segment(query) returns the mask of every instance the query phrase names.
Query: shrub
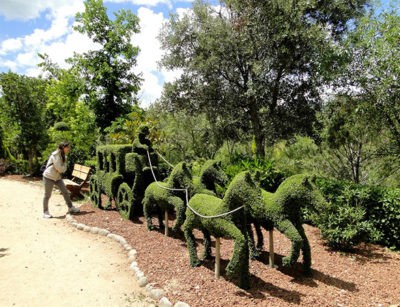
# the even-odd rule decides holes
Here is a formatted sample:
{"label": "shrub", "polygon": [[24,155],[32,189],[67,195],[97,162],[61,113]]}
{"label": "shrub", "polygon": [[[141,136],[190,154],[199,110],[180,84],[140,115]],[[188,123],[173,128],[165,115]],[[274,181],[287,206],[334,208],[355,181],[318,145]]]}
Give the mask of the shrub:
{"label": "shrub", "polygon": [[[364,237],[364,240],[381,244],[392,249],[400,249],[400,189],[393,189],[374,186],[361,185],[348,182],[333,180],[325,178],[318,178],[317,184],[323,193],[326,199],[333,204],[331,209],[328,208],[327,212],[314,212],[313,220],[317,225],[316,218],[323,224],[323,227],[333,227],[334,224],[325,222],[329,217],[316,217],[316,214],[332,214],[331,219],[336,221],[342,217],[336,215],[345,214],[348,209],[350,215],[354,218],[347,221],[349,223],[367,222],[369,226],[362,229],[369,229],[368,233],[368,237]],[[361,216],[359,210],[363,210],[362,219],[354,219]],[[363,223],[360,227],[366,226]]]}
{"label": "shrub", "polygon": [[322,236],[326,241],[327,245],[336,250],[348,251],[354,246],[364,241],[368,241],[369,238],[378,236],[377,232],[374,228],[371,222],[365,220],[365,210],[358,206],[353,207],[349,204],[341,205],[333,203],[329,203],[319,208],[314,216],[313,220],[320,230]]}

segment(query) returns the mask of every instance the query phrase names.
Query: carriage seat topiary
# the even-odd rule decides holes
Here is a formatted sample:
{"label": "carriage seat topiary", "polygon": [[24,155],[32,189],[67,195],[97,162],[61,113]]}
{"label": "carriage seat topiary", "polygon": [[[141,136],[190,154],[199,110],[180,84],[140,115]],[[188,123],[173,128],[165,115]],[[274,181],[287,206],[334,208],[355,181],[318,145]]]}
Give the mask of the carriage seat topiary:
{"label": "carriage seat topiary", "polygon": [[[150,133],[149,127],[146,125],[142,125],[138,128],[136,137],[133,142],[132,147],[132,153],[127,155],[127,170],[133,175],[133,184],[132,188],[135,211],[140,214],[142,210],[142,201],[146,187],[154,180],[152,169],[158,179],[158,156],[153,149],[151,140],[148,137]],[[150,157],[152,171],[150,167],[149,155]]]}

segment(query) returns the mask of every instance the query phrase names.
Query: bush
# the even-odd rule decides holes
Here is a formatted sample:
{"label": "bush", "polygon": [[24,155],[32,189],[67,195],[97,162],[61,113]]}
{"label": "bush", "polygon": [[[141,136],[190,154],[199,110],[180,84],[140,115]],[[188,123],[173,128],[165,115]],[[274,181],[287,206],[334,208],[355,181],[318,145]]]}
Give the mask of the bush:
{"label": "bush", "polygon": [[[317,184],[327,200],[333,204],[332,208],[328,208],[327,212],[332,215],[331,220],[336,222],[327,222],[328,217],[316,217],[316,214],[328,214],[319,210],[313,214],[313,222],[318,225],[316,221],[322,224],[321,228],[333,227],[337,224],[341,224],[337,221],[343,218],[339,214],[346,214],[346,209],[351,217],[347,222],[354,223],[368,222],[368,226],[360,224],[361,229],[368,230],[369,236],[364,238],[364,240],[376,243],[381,244],[392,249],[400,249],[400,189],[393,189],[374,186],[361,185],[348,182],[333,180],[325,178],[318,178]],[[342,225],[346,224],[344,219]],[[361,213],[361,209],[363,213],[361,219]]]}
{"label": "bush", "polygon": [[365,220],[365,210],[358,206],[353,207],[350,204],[340,205],[333,203],[329,203],[320,209],[319,207],[312,221],[320,228],[322,237],[326,240],[328,246],[336,250],[348,251],[354,246],[362,242],[367,241],[373,237],[377,238],[379,234],[374,228],[371,222]]}

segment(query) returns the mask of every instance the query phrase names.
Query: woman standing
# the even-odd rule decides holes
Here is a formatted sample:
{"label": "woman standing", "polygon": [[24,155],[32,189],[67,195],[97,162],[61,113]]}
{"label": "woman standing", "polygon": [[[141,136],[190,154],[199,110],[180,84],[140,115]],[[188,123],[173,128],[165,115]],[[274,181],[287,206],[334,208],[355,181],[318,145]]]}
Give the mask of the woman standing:
{"label": "woman standing", "polygon": [[67,167],[67,159],[66,155],[70,152],[70,146],[68,142],[63,142],[59,144],[58,149],[51,154],[47,162],[45,171],[43,173],[43,181],[45,190],[44,194],[43,203],[43,218],[52,218],[52,216],[49,212],[48,204],[51,196],[54,185],[58,186],[68,207],[68,213],[76,213],[81,212],[79,208],[73,206],[70,197],[69,193],[62,179],[62,174],[66,171]]}

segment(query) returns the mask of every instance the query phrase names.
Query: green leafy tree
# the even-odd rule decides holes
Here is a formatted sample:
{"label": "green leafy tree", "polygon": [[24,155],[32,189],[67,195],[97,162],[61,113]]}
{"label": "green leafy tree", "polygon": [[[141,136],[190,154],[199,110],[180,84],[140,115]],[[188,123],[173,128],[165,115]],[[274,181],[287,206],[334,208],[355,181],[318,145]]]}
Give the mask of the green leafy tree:
{"label": "green leafy tree", "polygon": [[76,19],[77,24],[74,29],[81,33],[88,35],[100,48],[80,55],[76,55],[69,61],[76,65],[80,70],[85,81],[87,100],[94,111],[96,118],[96,123],[102,131],[111,124],[111,122],[121,115],[131,112],[131,107],[135,100],[135,96],[139,90],[141,80],[139,76],[132,72],[132,70],[136,64],[136,60],[138,53],[138,48],[133,46],[130,41],[133,34],[139,32],[138,17],[130,11],[122,10],[114,14],[114,20],[108,16],[102,0],[88,0],[84,2],[85,7],[85,11],[77,14]]}
{"label": "green leafy tree", "polygon": [[373,11],[368,15],[361,19],[356,29],[348,39],[348,47],[347,51],[353,60],[348,66],[345,77],[366,96],[370,103],[369,108],[371,119],[379,122],[381,126],[386,127],[391,136],[391,141],[386,150],[398,157],[400,153],[400,89],[399,85],[400,67],[400,15],[398,10],[387,11],[377,14]]}
{"label": "green leafy tree", "polygon": [[347,179],[358,183],[367,179],[368,173],[362,174],[368,164],[372,162],[377,156],[378,137],[380,132],[378,123],[370,121],[367,110],[370,103],[361,97],[342,96],[338,96],[325,107],[322,113],[323,130],[321,136],[324,141],[322,145],[326,147],[325,153],[330,157],[326,160],[332,173],[339,179]]}
{"label": "green leafy tree", "polygon": [[7,125],[12,134],[8,136],[12,139],[12,144],[15,149],[16,156],[21,156],[28,161],[28,170],[30,173],[34,172],[38,157],[42,149],[46,146],[48,139],[45,117],[46,100],[45,90],[47,83],[44,79],[29,77],[10,72],[0,74],[0,83],[2,99],[3,112],[7,115],[5,125]]}
{"label": "green leafy tree", "polygon": [[84,88],[83,83],[76,68],[62,69],[55,64],[45,55],[41,55],[43,62],[39,64],[47,76],[48,80],[48,84],[45,91],[47,98],[46,109],[47,125],[51,140],[42,156],[47,157],[61,141],[67,140],[72,144],[73,148],[70,159],[71,164],[76,161],[82,163],[88,158],[94,154],[95,143],[99,133],[96,128],[94,112],[84,103],[81,98],[84,92]]}
{"label": "green leafy tree", "polygon": [[222,1],[223,7],[218,11],[202,1],[195,1],[192,11],[183,17],[172,15],[160,37],[162,45],[167,52],[162,61],[163,66],[170,69],[182,69],[182,75],[178,80],[165,86],[162,100],[171,110],[186,109],[192,113],[205,112],[211,121],[217,121],[221,118],[227,119],[245,133],[250,133],[254,138],[257,156],[265,157],[265,143],[296,133],[311,134],[313,122],[320,103],[318,88],[322,83],[320,69],[328,67],[333,58],[324,55],[333,53],[334,43],[338,42],[345,31],[347,22],[362,12],[366,0],[346,2],[340,1],[293,1],[279,0],[261,1],[247,0],[243,1]]}
{"label": "green leafy tree", "polygon": [[192,160],[202,158],[209,159],[213,159],[219,147],[218,134],[214,131],[213,127],[207,119],[205,114],[198,114],[190,115],[183,111],[173,113],[173,114],[163,111],[161,105],[156,104],[151,106],[148,112],[150,117],[155,119],[158,127],[159,135],[159,139],[156,143],[160,152],[165,153],[166,157],[170,162],[175,163],[185,160]]}

